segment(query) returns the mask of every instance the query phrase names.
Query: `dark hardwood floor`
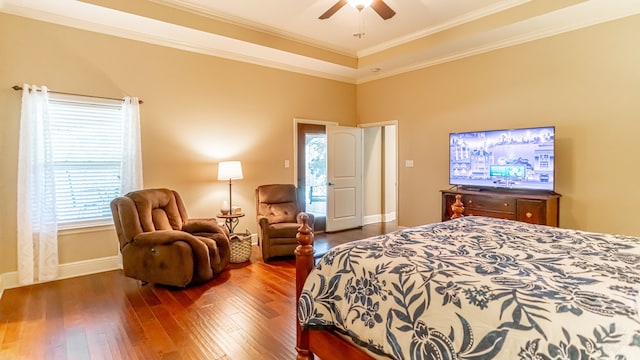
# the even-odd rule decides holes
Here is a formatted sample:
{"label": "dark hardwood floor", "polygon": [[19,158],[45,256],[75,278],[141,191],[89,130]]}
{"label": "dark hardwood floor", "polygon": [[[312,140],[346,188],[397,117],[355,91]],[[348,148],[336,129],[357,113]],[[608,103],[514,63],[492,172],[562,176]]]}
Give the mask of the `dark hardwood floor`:
{"label": "dark hardwood floor", "polygon": [[[295,269],[293,257],[263,263],[259,255],[259,250],[255,245],[250,262],[232,265],[217,278],[204,284],[183,289],[152,285],[141,286],[139,282],[126,277],[118,270],[6,290],[0,302],[0,359],[234,359],[295,359]],[[316,234],[315,241],[316,253],[323,253],[337,244],[390,232],[397,229],[395,222],[365,225],[364,228],[329,234]]]}

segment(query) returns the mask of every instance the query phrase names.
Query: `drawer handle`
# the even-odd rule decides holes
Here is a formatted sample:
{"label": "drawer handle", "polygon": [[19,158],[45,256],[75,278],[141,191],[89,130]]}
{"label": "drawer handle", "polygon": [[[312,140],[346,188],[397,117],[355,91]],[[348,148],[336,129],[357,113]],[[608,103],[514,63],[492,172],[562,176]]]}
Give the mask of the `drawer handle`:
{"label": "drawer handle", "polygon": [[468,200],[468,204],[472,204],[474,202],[472,200]]}
{"label": "drawer handle", "polygon": [[504,206],[507,207],[510,205],[508,203],[504,203]]}
{"label": "drawer handle", "polygon": [[528,212],[525,214],[527,218],[530,218],[534,215],[530,212]]}

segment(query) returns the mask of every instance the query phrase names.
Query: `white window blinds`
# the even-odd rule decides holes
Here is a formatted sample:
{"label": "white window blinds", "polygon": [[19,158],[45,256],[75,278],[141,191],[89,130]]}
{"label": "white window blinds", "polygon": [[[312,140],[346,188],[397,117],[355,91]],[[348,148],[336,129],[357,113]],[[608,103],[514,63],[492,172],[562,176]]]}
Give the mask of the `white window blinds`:
{"label": "white window blinds", "polygon": [[51,93],[49,99],[49,108],[51,127],[51,136],[55,174],[55,181],[57,222],[61,228],[105,224],[111,223],[110,201],[120,195],[120,180],[122,157],[122,101]]}

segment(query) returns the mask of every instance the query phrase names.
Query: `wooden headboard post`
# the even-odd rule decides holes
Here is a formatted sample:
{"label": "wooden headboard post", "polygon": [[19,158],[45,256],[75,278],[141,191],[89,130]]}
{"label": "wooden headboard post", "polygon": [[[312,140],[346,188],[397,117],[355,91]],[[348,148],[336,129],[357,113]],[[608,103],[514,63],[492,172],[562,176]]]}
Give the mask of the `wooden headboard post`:
{"label": "wooden headboard post", "polygon": [[294,252],[296,259],[296,342],[297,360],[312,360],[314,357],[309,348],[309,331],[302,329],[299,323],[298,302],[306,279],[314,265],[314,256],[313,240],[314,236],[312,230],[308,224],[308,214],[301,215],[302,224],[298,230],[296,237],[298,244]]}
{"label": "wooden headboard post", "polygon": [[452,214],[450,218],[451,219],[455,219],[461,217],[463,217],[464,210],[464,206],[461,200],[462,196],[463,195],[457,194],[455,197],[455,201],[451,206]]}

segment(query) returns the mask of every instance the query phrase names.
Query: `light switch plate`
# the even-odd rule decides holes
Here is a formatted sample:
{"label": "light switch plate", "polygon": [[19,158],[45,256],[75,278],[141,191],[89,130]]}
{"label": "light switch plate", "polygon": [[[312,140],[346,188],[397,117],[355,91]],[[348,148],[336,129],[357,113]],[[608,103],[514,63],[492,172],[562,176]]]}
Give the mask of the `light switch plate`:
{"label": "light switch plate", "polygon": [[290,163],[289,160],[284,160],[284,166],[285,168],[289,168],[290,167]]}

